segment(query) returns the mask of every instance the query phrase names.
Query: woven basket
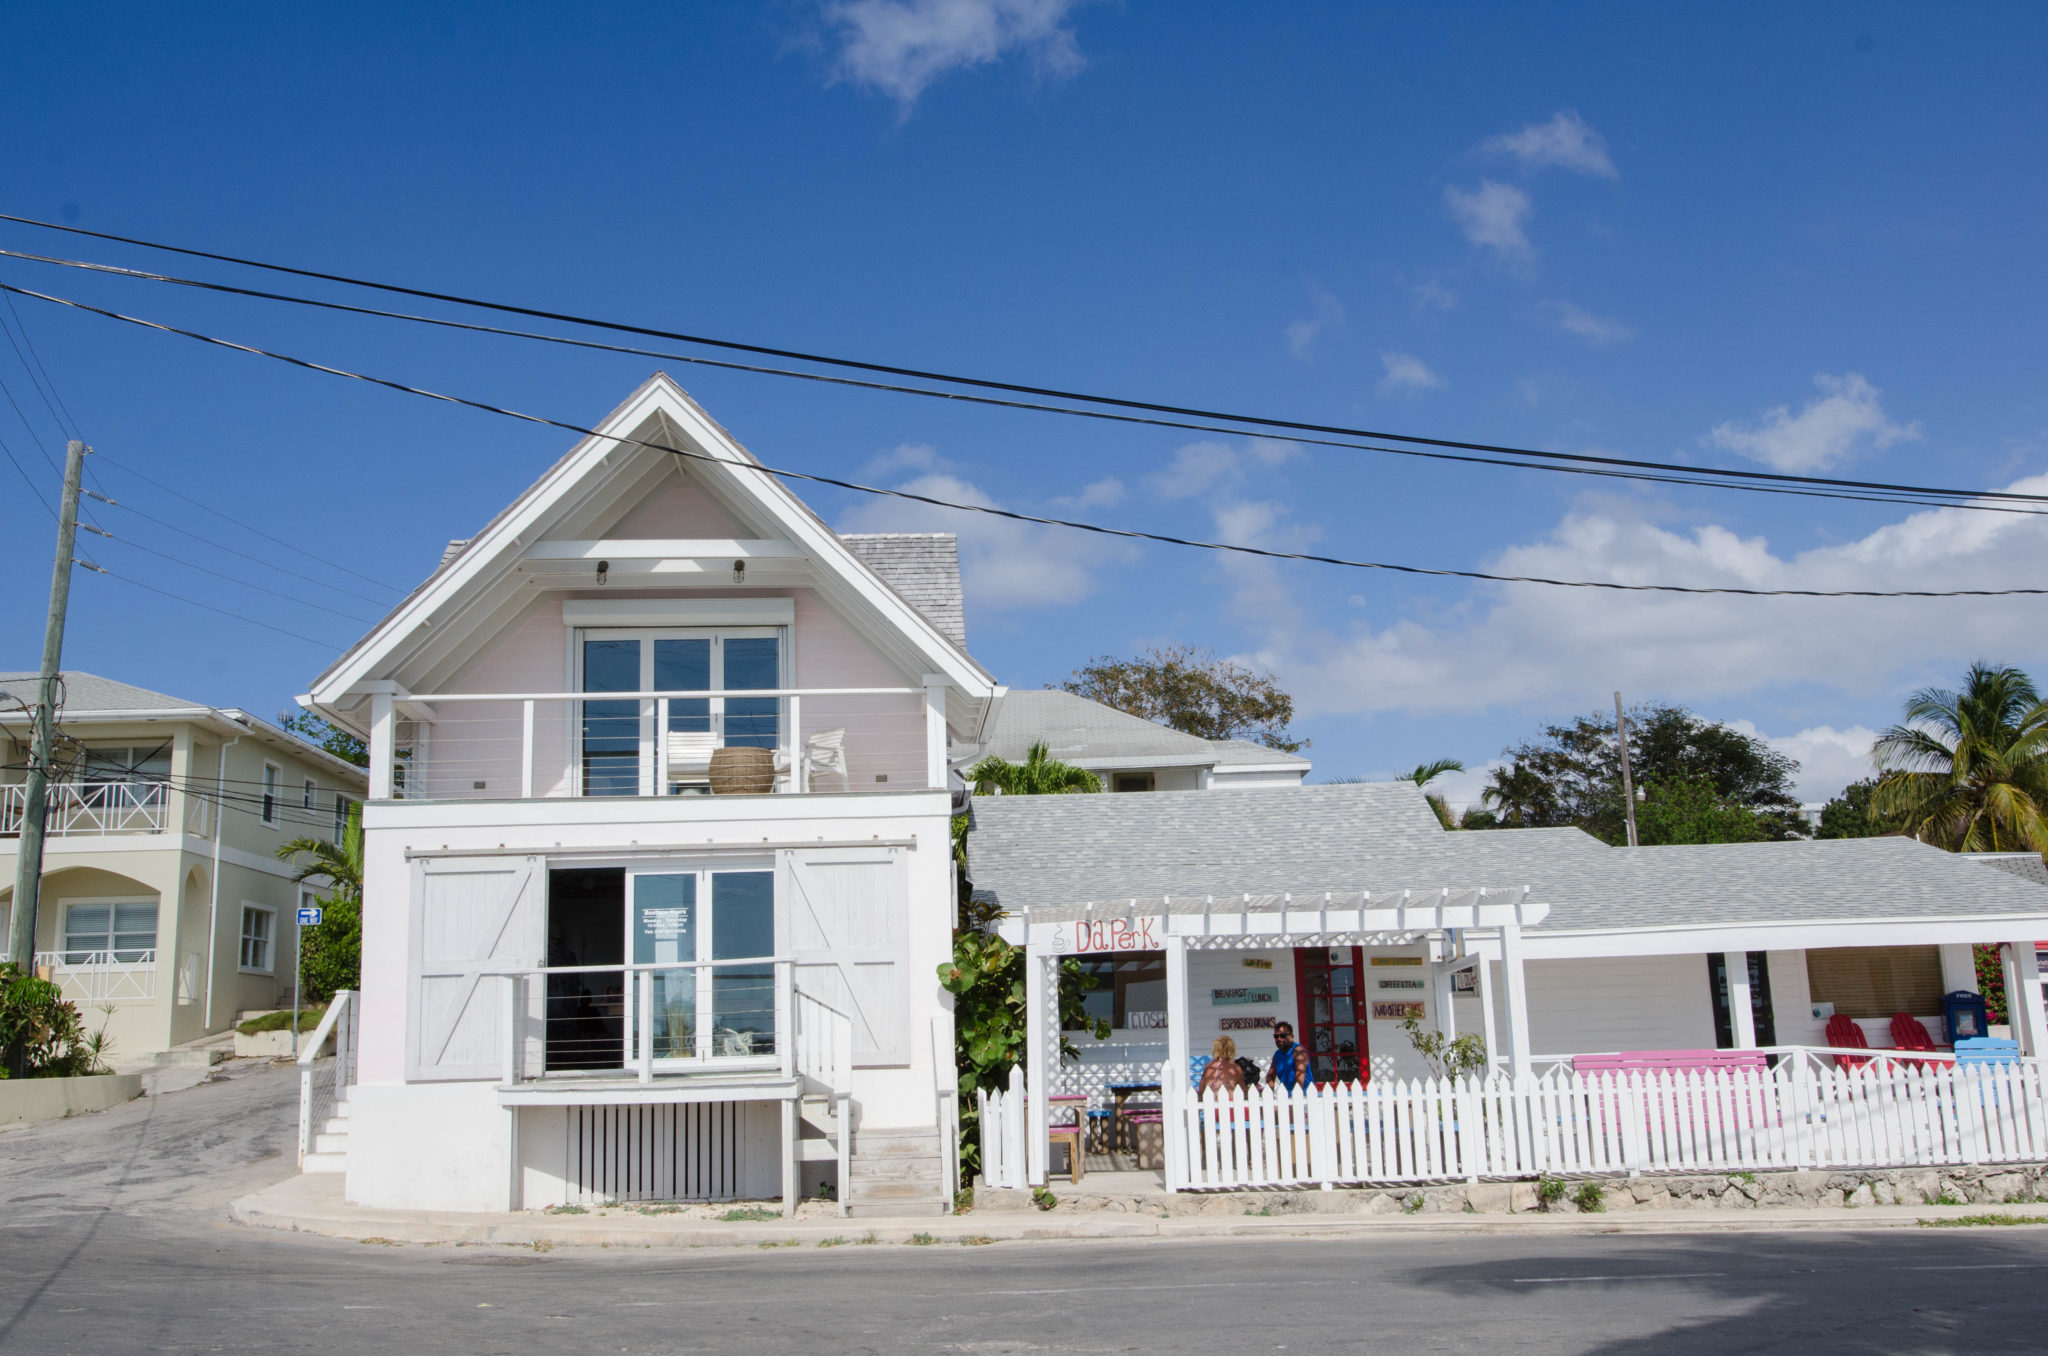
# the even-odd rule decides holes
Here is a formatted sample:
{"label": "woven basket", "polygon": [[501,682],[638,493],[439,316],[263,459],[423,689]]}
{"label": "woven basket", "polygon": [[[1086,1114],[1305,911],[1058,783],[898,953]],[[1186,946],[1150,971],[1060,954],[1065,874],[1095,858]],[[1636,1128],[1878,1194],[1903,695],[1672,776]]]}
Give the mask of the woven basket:
{"label": "woven basket", "polygon": [[759,794],[773,792],[775,778],[773,750],[745,747],[722,747],[712,752],[709,769],[709,781],[712,792],[720,795]]}

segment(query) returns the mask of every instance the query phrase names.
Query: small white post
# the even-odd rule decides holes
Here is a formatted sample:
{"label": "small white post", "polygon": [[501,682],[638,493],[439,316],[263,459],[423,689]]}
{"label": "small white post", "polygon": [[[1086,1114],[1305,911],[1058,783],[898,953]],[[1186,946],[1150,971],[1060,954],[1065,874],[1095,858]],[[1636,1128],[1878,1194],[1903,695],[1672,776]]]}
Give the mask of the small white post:
{"label": "small white post", "polygon": [[797,1117],[798,1105],[795,1097],[785,1097],[780,1100],[781,1116],[781,1168],[783,1187],[783,1213],[785,1218],[795,1217],[801,1195],[801,1181],[798,1163],[798,1132]]}
{"label": "small white post", "polygon": [[1501,924],[1503,978],[1507,1002],[1508,1042],[1511,1072],[1518,1084],[1528,1079],[1532,1071],[1532,1059],[1520,924],[1516,920]]}
{"label": "small white post", "polygon": [[2020,1041],[2023,1055],[2034,1058],[2048,1056],[2048,1008],[2044,1008],[2041,980],[2035,941],[2030,940],[2007,943],[2006,971],[2008,1020],[2015,1039]]}
{"label": "small white post", "polygon": [[374,800],[392,798],[394,787],[395,733],[394,698],[388,691],[371,694],[370,747],[370,768],[368,782],[368,796]]}
{"label": "small white post", "polygon": [[527,698],[522,703],[522,735],[520,781],[520,795],[522,799],[530,799],[533,795],[534,771],[535,699]]}
{"label": "small white post", "polygon": [[793,961],[777,961],[774,966],[775,984],[775,1047],[778,1052],[782,1077],[786,1079],[795,1074],[795,1026],[793,1018]]}
{"label": "small white post", "polygon": [[[942,675],[928,674],[923,677],[925,721],[926,788],[944,790],[947,785],[947,763],[948,749],[945,705],[948,680]],[[1040,1095],[1034,1090],[1034,1098]]]}
{"label": "small white post", "polygon": [[641,970],[635,975],[637,1004],[636,1021],[638,1080],[642,1085],[651,1084],[653,1075],[652,1004],[652,987],[653,971]]}
{"label": "small white post", "polygon": [[[1434,1026],[1447,1040],[1456,1039],[1456,1025],[1452,997],[1452,978],[1450,964],[1446,961],[1432,961],[1431,966],[1431,1003],[1435,1009]],[[1360,1002],[1365,999],[1366,995],[1360,995]]]}
{"label": "small white post", "polygon": [[1481,1023],[1486,1044],[1487,1068],[1489,1075],[1497,1068],[1498,1050],[1498,1033],[1496,1022],[1491,960],[1482,957],[1478,965],[1478,985],[1481,1008]]}
{"label": "small white post", "polygon": [[801,722],[800,696],[793,695],[788,698],[789,720],[785,738],[790,765],[790,788],[797,793],[808,793],[810,772]]}
{"label": "small white post", "polygon": [[1723,957],[1734,1049],[1755,1049],[1757,1044],[1748,957],[1746,952],[1726,952]]}
{"label": "small white post", "polygon": [[1166,1185],[1168,1192],[1177,1191],[1181,1175],[1178,1165],[1186,1161],[1186,1123],[1181,1111],[1189,1085],[1191,1057],[1186,937],[1171,932],[1172,915],[1164,915],[1161,922],[1168,930],[1165,940],[1165,972],[1167,1014],[1168,1060],[1162,1084],[1162,1149],[1168,1165]]}
{"label": "small white post", "polygon": [[1058,1053],[1047,1048],[1053,1038],[1048,1024],[1056,1019],[1056,994],[1047,991],[1057,982],[1056,971],[1048,975],[1049,968],[1058,965],[1060,958],[1027,949],[1025,961],[1027,1038],[1026,1045],[1026,1184],[1039,1187],[1045,1184],[1049,1154],[1047,1097],[1051,1061]]}
{"label": "small white post", "polygon": [[516,1085],[520,1075],[521,1010],[522,1006],[522,976],[508,973],[504,977],[506,984],[505,1046],[503,1053],[503,1084],[508,1087]]}

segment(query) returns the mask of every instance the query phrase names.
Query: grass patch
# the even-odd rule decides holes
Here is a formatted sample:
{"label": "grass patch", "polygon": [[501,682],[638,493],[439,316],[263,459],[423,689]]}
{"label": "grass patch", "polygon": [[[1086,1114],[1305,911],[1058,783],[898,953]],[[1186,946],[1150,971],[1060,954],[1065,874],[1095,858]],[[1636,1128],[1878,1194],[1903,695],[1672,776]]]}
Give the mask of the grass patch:
{"label": "grass patch", "polygon": [[1046,1187],[1040,1186],[1032,1188],[1032,1200],[1035,1206],[1042,1211],[1049,1211],[1057,1207],[1058,1197]]}
{"label": "grass patch", "polygon": [[1546,1212],[1564,1200],[1566,1193],[1566,1185],[1563,1179],[1553,1175],[1546,1174],[1539,1177],[1536,1183],[1536,1195],[1539,1208]]}
{"label": "grass patch", "polygon": [[590,1213],[585,1206],[574,1204],[547,1206],[544,1213],[552,1215],[581,1215]]}
{"label": "grass patch", "polygon": [[967,1186],[954,1194],[952,1214],[961,1215],[970,1212],[974,1205],[974,1190],[973,1186]]}
{"label": "grass patch", "polygon": [[911,1245],[924,1246],[934,1245],[940,1241],[934,1235],[924,1232],[920,1232],[912,1235],[908,1241]]}
{"label": "grass patch", "polygon": [[1581,1184],[1572,1196],[1573,1202],[1582,1213],[1599,1213],[1605,1210],[1603,1186],[1598,1182],[1589,1180]]}
{"label": "grass patch", "polygon": [[1916,1222],[1922,1227],[1941,1228],[2030,1225],[2048,1225],[2048,1215],[2015,1215],[1987,1213],[1945,1218],[1923,1218]]}
{"label": "grass patch", "polygon": [[762,1249],[781,1248],[791,1248],[801,1246],[799,1239],[761,1241],[757,1246]]}
{"label": "grass patch", "polygon": [[1728,1178],[1731,1183],[1743,1185],[1755,1185],[1758,1180],[1757,1174],[1750,1171],[1739,1171],[1728,1174]]}
{"label": "grass patch", "polygon": [[[252,1036],[270,1032],[291,1030],[293,1014],[289,1011],[274,1011],[240,1024],[236,1029],[242,1034]],[[316,1028],[324,1016],[325,1008],[301,1010],[298,1026],[299,1031],[310,1031]]]}
{"label": "grass patch", "polygon": [[955,1240],[963,1246],[982,1246],[994,1244],[998,1241],[994,1237],[982,1235],[968,1235]]}
{"label": "grass patch", "polygon": [[1945,1189],[1933,1199],[1932,1204],[1951,1206],[1968,1203]]}
{"label": "grass patch", "polygon": [[658,1216],[682,1213],[686,1207],[678,1204],[661,1204],[659,1205],[641,1205],[630,1207],[635,1213],[645,1216]]}
{"label": "grass patch", "polygon": [[842,1246],[847,1244],[851,1241],[842,1236],[835,1236],[819,1240],[816,1246],[820,1248],[828,1248]]}
{"label": "grass patch", "polygon": [[400,1246],[398,1240],[377,1236],[372,1236],[359,1239],[359,1243],[366,1245],[389,1246]]}
{"label": "grass patch", "polygon": [[770,1209],[756,1206],[729,1209],[718,1217],[722,1222],[763,1222],[781,1218],[781,1212]]}
{"label": "grass patch", "polygon": [[1257,1208],[1256,1209],[1248,1207],[1244,1210],[1244,1215],[1259,1217],[1271,1217],[1274,1213],[1270,1205]]}
{"label": "grass patch", "polygon": [[868,1233],[855,1241],[857,1245],[875,1245],[880,1241],[876,1232],[871,1229]]}

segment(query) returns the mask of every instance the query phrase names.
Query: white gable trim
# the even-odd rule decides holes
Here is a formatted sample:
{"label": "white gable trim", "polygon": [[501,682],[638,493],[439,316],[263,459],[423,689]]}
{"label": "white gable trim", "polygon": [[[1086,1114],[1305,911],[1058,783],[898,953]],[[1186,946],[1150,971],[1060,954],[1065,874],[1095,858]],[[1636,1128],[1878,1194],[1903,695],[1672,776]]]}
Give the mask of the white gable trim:
{"label": "white gable trim", "polygon": [[793,626],[796,605],[792,597],[766,597],[762,598],[571,600],[563,602],[563,623],[571,627],[668,626]]}

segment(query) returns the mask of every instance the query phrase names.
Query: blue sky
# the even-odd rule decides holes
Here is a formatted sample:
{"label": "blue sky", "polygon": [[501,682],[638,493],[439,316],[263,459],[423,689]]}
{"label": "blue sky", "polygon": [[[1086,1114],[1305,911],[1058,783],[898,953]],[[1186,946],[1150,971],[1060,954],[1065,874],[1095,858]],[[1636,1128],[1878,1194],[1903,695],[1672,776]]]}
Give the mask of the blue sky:
{"label": "blue sky", "polygon": [[[2041,339],[2045,11],[2029,6],[1180,6],[1028,0],[798,0],[768,6],[7,7],[0,15],[0,211],[674,328],[1058,385],[1535,447],[2048,491]],[[1382,775],[1439,755],[1481,764],[1544,722],[1628,698],[1673,700],[1764,733],[1808,763],[1807,795],[1838,788],[1905,693],[1981,656],[2043,667],[2042,603],[1691,600],[1429,581],[1304,565],[1273,566],[936,515],[834,492],[809,497],[842,528],[950,526],[963,532],[972,648],[1012,686],[1053,682],[1093,654],[1188,642],[1270,666],[1296,696],[1320,775]],[[1848,587],[2003,587],[2048,579],[2048,535],[2021,517],[1604,483],[972,409],[678,366],[677,378],[765,461],[1127,525],[1427,565],[1661,582]],[[409,586],[564,449],[565,437],[18,300],[15,305],[64,402],[104,457],[94,558],[126,578],[79,575],[66,664],[201,699],[276,712],[333,652],[136,589],[134,579],[341,646],[363,627],[250,584],[369,619],[382,608],[194,541],[130,509],[382,602],[393,595],[265,541],[127,474],[126,466],[390,585]],[[299,312],[0,260],[0,279],[576,422],[598,418],[656,364]],[[0,668],[35,666],[47,577],[49,520],[10,467],[0,469]],[[0,438],[52,492],[58,428],[4,345],[0,373],[31,427],[0,400]],[[0,245],[159,267],[164,257],[6,225]]]}

